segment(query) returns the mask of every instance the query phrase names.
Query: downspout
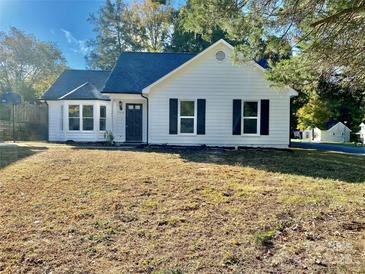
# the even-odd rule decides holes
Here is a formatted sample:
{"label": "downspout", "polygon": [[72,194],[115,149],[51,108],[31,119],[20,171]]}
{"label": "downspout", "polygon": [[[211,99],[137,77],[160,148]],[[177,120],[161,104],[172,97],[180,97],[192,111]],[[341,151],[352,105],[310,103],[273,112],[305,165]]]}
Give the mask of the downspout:
{"label": "downspout", "polygon": [[146,142],[148,146],[149,142],[149,98],[145,96],[141,93],[141,98],[142,96],[145,100],[146,98],[147,104],[147,125],[146,140],[147,138]]}

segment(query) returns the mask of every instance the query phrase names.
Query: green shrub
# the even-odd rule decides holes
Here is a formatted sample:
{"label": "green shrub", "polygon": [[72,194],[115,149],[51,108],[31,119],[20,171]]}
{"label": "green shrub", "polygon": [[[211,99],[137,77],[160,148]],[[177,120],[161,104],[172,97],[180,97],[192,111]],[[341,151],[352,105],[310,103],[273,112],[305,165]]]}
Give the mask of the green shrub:
{"label": "green shrub", "polygon": [[112,132],[111,130],[107,130],[104,134],[104,138],[105,138],[108,144],[113,145],[114,141],[114,137]]}

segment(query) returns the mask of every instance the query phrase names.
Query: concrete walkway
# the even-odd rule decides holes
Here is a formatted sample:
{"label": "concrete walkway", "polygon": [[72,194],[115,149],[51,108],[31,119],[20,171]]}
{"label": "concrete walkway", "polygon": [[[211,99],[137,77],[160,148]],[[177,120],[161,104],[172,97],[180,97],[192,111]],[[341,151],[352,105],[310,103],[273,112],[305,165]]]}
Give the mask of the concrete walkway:
{"label": "concrete walkway", "polygon": [[325,144],[319,143],[299,142],[291,142],[291,147],[304,148],[311,149],[315,149],[328,151],[332,151],[350,153],[356,154],[365,155],[365,147],[355,147],[338,144]]}
{"label": "concrete walkway", "polygon": [[14,147],[18,145],[15,143],[6,143],[0,142],[0,147]]}

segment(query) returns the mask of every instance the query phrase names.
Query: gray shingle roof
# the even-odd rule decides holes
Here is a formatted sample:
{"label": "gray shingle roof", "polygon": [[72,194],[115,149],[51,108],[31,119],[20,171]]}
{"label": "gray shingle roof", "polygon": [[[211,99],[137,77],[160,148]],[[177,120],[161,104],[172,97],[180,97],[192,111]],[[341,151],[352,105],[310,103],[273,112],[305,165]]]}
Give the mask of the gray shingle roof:
{"label": "gray shingle roof", "polygon": [[63,96],[58,99],[67,100],[110,100],[108,96],[102,95],[94,85],[89,83],[88,81],[80,86]]}
{"label": "gray shingle roof", "polygon": [[192,58],[197,55],[194,53],[159,53],[137,52],[123,52],[120,56],[107,81],[106,82],[102,92],[107,93],[141,93],[143,89],[178,67]]}
{"label": "gray shingle roof", "polygon": [[[74,90],[80,88],[80,90],[73,92],[75,93],[71,96],[73,100],[79,99],[82,100],[88,99],[95,100],[105,100],[105,96],[100,94],[100,90],[101,91],[110,72],[106,71],[86,70],[65,70],[47,91],[43,94],[43,99],[48,100],[57,100]],[[88,87],[91,90],[87,90]]]}

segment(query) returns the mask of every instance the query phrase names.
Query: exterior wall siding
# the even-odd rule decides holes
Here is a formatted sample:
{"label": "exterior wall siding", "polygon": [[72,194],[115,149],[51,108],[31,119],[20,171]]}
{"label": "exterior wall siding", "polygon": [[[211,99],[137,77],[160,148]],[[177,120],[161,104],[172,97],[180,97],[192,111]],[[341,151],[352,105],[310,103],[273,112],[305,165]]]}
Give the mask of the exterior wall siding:
{"label": "exterior wall siding", "polygon": [[[264,72],[254,64],[234,65],[231,60],[231,49],[223,45],[218,45],[216,49],[209,51],[204,55],[198,58],[184,68],[155,86],[151,88],[149,95],[150,108],[149,123],[149,143],[156,144],[189,145],[234,146],[253,146],[288,147],[289,140],[290,97],[287,90],[280,89],[271,87],[264,77]],[[263,136],[232,135],[232,109],[233,99],[250,100],[270,99],[269,135]],[[206,99],[206,135],[169,135],[169,98],[188,99]],[[219,50],[223,50],[227,55],[224,61],[217,61],[214,54]]]}
{"label": "exterior wall siding", "polygon": [[[142,132],[142,142],[147,142],[147,105],[146,100],[141,95],[129,94],[107,94],[112,100],[112,113],[113,111],[112,120],[112,131],[116,142],[126,142],[126,104],[142,104],[142,113],[143,117]],[[122,111],[119,107],[119,102],[122,102],[123,106]]]}
{"label": "exterior wall siding", "polygon": [[63,133],[62,130],[62,121],[61,110],[63,103],[64,102],[56,101],[49,101],[48,104],[49,111],[48,112],[48,121],[49,141],[63,141],[64,139]]}

